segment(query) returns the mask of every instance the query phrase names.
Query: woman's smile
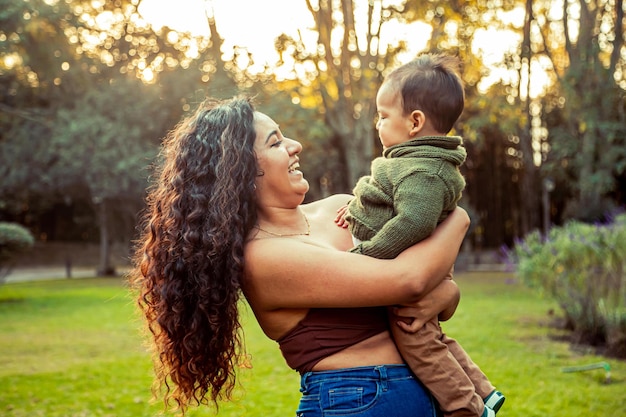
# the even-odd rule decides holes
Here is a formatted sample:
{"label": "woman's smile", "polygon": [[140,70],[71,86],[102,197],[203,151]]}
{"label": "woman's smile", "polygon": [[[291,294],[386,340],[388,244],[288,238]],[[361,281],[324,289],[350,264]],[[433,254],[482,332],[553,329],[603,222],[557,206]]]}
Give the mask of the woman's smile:
{"label": "woman's smile", "polygon": [[297,173],[302,174],[301,170],[300,172],[299,170],[300,166],[299,161],[295,161],[294,163],[289,166],[288,171],[291,174]]}

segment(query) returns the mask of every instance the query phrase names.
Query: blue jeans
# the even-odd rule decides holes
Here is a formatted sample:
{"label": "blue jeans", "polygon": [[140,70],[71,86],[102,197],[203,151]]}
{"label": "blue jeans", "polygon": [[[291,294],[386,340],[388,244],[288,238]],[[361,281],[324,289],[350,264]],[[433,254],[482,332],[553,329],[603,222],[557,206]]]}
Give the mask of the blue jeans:
{"label": "blue jeans", "polygon": [[437,417],[437,408],[433,399],[430,394],[414,376],[406,365],[381,365],[379,366],[351,368],[330,371],[310,372],[303,374],[301,378],[301,387],[302,397],[297,412],[297,417],[359,416],[364,417]]}

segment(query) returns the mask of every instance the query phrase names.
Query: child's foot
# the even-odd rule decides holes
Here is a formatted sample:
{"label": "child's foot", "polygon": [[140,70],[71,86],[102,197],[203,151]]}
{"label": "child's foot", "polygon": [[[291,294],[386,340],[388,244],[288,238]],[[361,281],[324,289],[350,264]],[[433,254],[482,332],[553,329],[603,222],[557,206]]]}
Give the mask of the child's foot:
{"label": "child's foot", "polygon": [[491,409],[497,413],[502,406],[505,400],[504,395],[500,392],[495,389],[492,393],[487,396],[484,400],[485,406]]}
{"label": "child's foot", "polygon": [[486,406],[485,406],[482,414],[481,417],[495,417],[496,415],[494,411],[490,408]]}

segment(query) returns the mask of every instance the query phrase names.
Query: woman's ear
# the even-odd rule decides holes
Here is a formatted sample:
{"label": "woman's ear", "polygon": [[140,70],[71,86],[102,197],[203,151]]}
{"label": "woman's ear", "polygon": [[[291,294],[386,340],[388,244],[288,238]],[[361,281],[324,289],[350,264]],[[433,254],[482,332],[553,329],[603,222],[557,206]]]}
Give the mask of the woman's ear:
{"label": "woman's ear", "polygon": [[409,132],[410,136],[416,136],[424,127],[426,123],[426,117],[423,111],[419,110],[415,110],[411,113],[410,118],[412,123],[412,127]]}

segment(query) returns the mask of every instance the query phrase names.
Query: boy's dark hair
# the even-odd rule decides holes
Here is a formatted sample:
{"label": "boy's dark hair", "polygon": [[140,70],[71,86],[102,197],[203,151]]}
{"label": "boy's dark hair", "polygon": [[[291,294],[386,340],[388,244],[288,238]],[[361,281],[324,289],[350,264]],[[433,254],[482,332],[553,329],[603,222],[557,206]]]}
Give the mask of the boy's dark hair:
{"label": "boy's dark hair", "polygon": [[422,54],[412,61],[401,66],[394,70],[386,77],[385,82],[392,82],[396,87],[401,95],[403,111],[408,114],[415,110],[423,111],[435,129],[444,134],[449,132],[463,111],[465,97],[463,83],[459,74],[460,70],[460,60],[456,57],[437,54]]}

